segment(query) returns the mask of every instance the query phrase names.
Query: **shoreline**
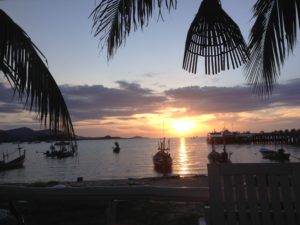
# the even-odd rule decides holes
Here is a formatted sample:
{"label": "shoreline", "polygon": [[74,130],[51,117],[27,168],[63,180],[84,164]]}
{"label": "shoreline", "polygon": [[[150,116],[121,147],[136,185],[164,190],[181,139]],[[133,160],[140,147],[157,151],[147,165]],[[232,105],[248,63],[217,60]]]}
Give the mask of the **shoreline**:
{"label": "shoreline", "polygon": [[136,178],[119,179],[113,180],[94,180],[88,181],[90,180],[79,182],[62,182],[64,183],[71,187],[85,187],[106,186],[122,186],[145,185],[157,186],[170,187],[207,187],[208,185],[207,176],[205,175],[195,175],[183,176],[177,175],[173,175],[171,176],[154,177]]}
{"label": "shoreline", "polygon": [[86,187],[109,186],[135,186],[140,185],[138,186],[145,185],[155,186],[170,187],[208,187],[208,182],[207,175],[169,175],[171,176],[149,177],[134,178],[114,179],[92,180],[84,180],[84,179],[76,181],[37,181],[29,183],[4,183],[0,184],[1,185],[21,186],[36,187]]}
{"label": "shoreline", "polygon": [[[55,224],[78,225],[88,224],[92,225],[101,224],[107,224],[109,213],[108,215],[110,205],[109,200],[101,197],[101,193],[98,195],[93,191],[81,198],[76,189],[83,188],[85,192],[80,193],[89,193],[89,188],[106,187],[118,190],[119,187],[125,187],[131,189],[137,194],[135,187],[144,187],[148,186],[169,188],[182,187],[208,187],[208,180],[206,175],[187,175],[185,176],[173,175],[171,176],[137,178],[132,178],[112,180],[90,180],[62,182],[49,181],[41,184],[43,185],[52,182],[53,186],[35,186],[29,183],[9,184],[0,184],[0,189],[2,185],[13,185],[20,187],[28,187],[26,194],[27,198],[30,193],[30,187],[45,187],[45,189],[39,189],[39,193],[43,192],[45,198],[37,201],[21,201],[17,202],[16,206],[28,225],[37,225],[41,224],[48,225]],[[198,219],[204,216],[203,207],[207,202],[207,195],[202,199],[195,200],[192,196],[192,201],[175,199],[174,191],[162,192],[173,197],[169,199],[161,199],[154,195],[150,199],[136,198],[119,200],[115,206],[115,216],[116,224],[126,224],[130,225],[147,224],[154,224],[158,225],[171,224],[175,225],[194,224],[198,224]],[[70,199],[63,200],[56,197],[47,199],[47,193],[54,193],[64,191],[63,196],[67,193],[78,193]],[[199,196],[198,190],[186,193],[182,190],[178,190],[181,194],[195,195]],[[66,188],[66,190],[54,190],[50,187],[62,189]],[[18,191],[18,195],[23,194]]]}

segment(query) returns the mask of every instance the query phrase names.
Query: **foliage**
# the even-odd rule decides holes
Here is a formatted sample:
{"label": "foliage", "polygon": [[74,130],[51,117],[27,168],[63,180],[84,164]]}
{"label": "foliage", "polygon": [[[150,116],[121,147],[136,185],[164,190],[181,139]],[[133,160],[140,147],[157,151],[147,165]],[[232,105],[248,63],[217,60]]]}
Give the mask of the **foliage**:
{"label": "foliage", "polygon": [[251,30],[249,47],[250,51],[250,58],[247,63],[246,67],[248,80],[253,86],[254,90],[262,94],[272,94],[273,86],[276,82],[280,74],[280,70],[290,52],[292,52],[297,40],[297,22],[300,22],[300,0],[257,0],[257,1],[253,8],[254,16],[256,20]]}
{"label": "foliage", "polygon": [[[249,46],[250,58],[247,62],[245,67],[246,77],[255,92],[263,96],[268,96],[272,94],[273,87],[277,80],[280,74],[280,70],[290,52],[292,52],[297,39],[297,23],[300,24],[300,0],[258,0],[253,8],[254,16],[256,20],[251,30]],[[139,24],[142,28],[152,14],[156,1],[160,11],[163,0],[102,0],[92,13],[94,22],[93,27],[95,30],[94,36],[100,36],[100,43],[106,44],[108,53],[108,59],[113,56],[117,49],[123,43],[130,32],[132,23],[135,31]],[[166,5],[168,10],[175,8],[176,10],[177,0],[165,0]]]}
{"label": "foliage", "polygon": [[75,135],[71,119],[66,105],[60,90],[48,69],[42,59],[46,60],[44,56],[34,44],[29,37],[5,12],[0,9],[0,64],[0,71],[9,82],[13,89],[16,96],[21,100],[25,100],[25,106],[27,109],[37,111],[40,121],[46,125],[49,124],[51,130],[56,134],[61,134],[61,131],[71,139],[75,139]]}
{"label": "foliage", "polygon": [[136,31],[139,25],[142,30],[148,23],[150,17],[151,19],[154,8],[157,6],[159,10],[159,16],[162,16],[161,11],[163,7],[163,2],[168,10],[175,9],[176,7],[177,0],[102,0],[97,7],[93,10],[92,14],[94,22],[93,21],[94,36],[100,36],[100,42],[105,42],[107,46],[108,59],[113,56],[119,46],[120,47],[124,41],[125,42],[127,36],[129,35],[133,25],[134,32]]}

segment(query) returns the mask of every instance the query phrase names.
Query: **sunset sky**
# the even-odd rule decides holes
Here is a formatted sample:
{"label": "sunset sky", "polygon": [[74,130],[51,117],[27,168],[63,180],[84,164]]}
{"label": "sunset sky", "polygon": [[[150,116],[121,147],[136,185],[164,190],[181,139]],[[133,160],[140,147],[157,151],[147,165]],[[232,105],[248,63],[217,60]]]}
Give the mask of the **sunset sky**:
{"label": "sunset sky", "polygon": [[[92,136],[116,135],[127,137],[139,135],[148,137],[171,136],[204,136],[209,131],[224,129],[257,132],[263,130],[268,131],[284,129],[300,128],[300,48],[298,44],[293,54],[289,56],[271,98],[263,101],[259,96],[253,94],[246,84],[243,68],[228,71],[212,76],[204,75],[204,68],[198,67],[198,75],[190,74],[182,69],[182,64],[186,33],[199,7],[201,1],[191,0],[178,0],[177,10],[170,13],[164,12],[164,21],[157,21],[157,13],[143,31],[132,32],[124,47],[120,48],[112,60],[108,62],[105,50],[101,52],[98,39],[92,36],[92,20],[89,16],[95,6],[96,0],[26,0],[0,1],[0,7],[18,24],[23,28],[47,58],[50,71],[60,87],[70,112],[77,135]],[[37,115],[23,110],[24,106],[13,99],[11,90],[0,72],[0,129],[10,129],[25,126],[37,129],[42,128],[36,119]],[[222,0],[222,7],[240,27],[246,41],[253,21],[251,11],[254,0],[243,1],[239,0]]]}

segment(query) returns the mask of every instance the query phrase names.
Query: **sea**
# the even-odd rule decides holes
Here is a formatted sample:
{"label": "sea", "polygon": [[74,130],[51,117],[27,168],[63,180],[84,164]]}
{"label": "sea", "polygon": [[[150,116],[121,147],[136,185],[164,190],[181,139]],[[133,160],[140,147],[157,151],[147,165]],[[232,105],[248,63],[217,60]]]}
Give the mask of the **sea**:
{"label": "sea", "polygon": [[[164,176],[154,170],[152,158],[157,151],[159,139],[123,139],[113,140],[109,140],[86,140],[78,141],[78,152],[77,156],[62,159],[50,158],[45,157],[43,153],[49,149],[51,143],[44,142],[36,143],[21,143],[20,146],[26,150],[26,159],[22,168],[5,171],[0,171],[0,183],[26,183],[56,181],[76,181],[80,176],[85,180],[122,179],[152,177]],[[206,138],[172,138],[170,141],[170,153],[173,159],[173,164],[172,171],[169,175],[189,176],[207,174],[207,165],[208,161],[207,156],[211,149],[211,145],[206,144]],[[263,160],[259,150],[262,146],[272,150],[276,150],[281,147],[291,154],[290,162],[299,162],[300,154],[300,146],[280,145],[242,144],[231,144],[226,146],[226,150],[230,153],[230,158],[233,163],[246,163],[250,162],[261,163],[267,162],[276,163],[264,158]],[[0,160],[2,160],[2,154],[15,153],[15,156],[11,155],[10,160],[19,155],[15,151],[18,145],[11,143],[2,143],[0,146]],[[118,141],[121,149],[119,154],[115,154],[112,149],[115,141]],[[221,152],[224,145],[216,145],[216,150]]]}

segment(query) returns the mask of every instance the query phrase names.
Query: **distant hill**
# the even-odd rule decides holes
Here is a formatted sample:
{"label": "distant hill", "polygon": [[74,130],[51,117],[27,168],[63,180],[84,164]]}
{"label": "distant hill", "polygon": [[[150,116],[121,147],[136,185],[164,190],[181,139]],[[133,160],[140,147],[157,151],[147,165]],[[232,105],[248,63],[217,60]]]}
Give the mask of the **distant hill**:
{"label": "distant hill", "polygon": [[[33,130],[29,128],[25,127],[21,127],[21,128],[12,129],[8,130],[0,130],[0,142],[6,142],[27,141],[43,141],[56,140],[57,136],[52,135],[50,131],[51,130],[44,129],[46,130]],[[95,140],[116,139],[125,139],[121,137],[107,135],[103,137],[89,137],[77,136],[78,141],[79,140]],[[145,137],[136,136],[134,137],[131,138],[143,138]]]}
{"label": "distant hill", "polygon": [[54,137],[53,136],[50,131],[51,130],[33,130],[29,128],[25,127],[21,127],[21,128],[12,129],[8,130],[0,130],[0,142],[22,141],[35,141],[39,140],[41,141],[43,140],[47,140]]}
{"label": "distant hill", "polygon": [[107,135],[103,137],[88,137],[78,136],[77,139],[80,140],[104,140],[109,139],[107,140],[112,139],[142,139],[147,137],[136,136],[127,138],[117,136],[113,136]]}
{"label": "distant hill", "polygon": [[22,128],[18,128],[5,131],[4,132],[9,135],[14,136],[33,136],[37,137],[42,136],[46,136],[51,135],[51,134],[50,130],[33,130],[29,128],[25,127],[20,127]]}

